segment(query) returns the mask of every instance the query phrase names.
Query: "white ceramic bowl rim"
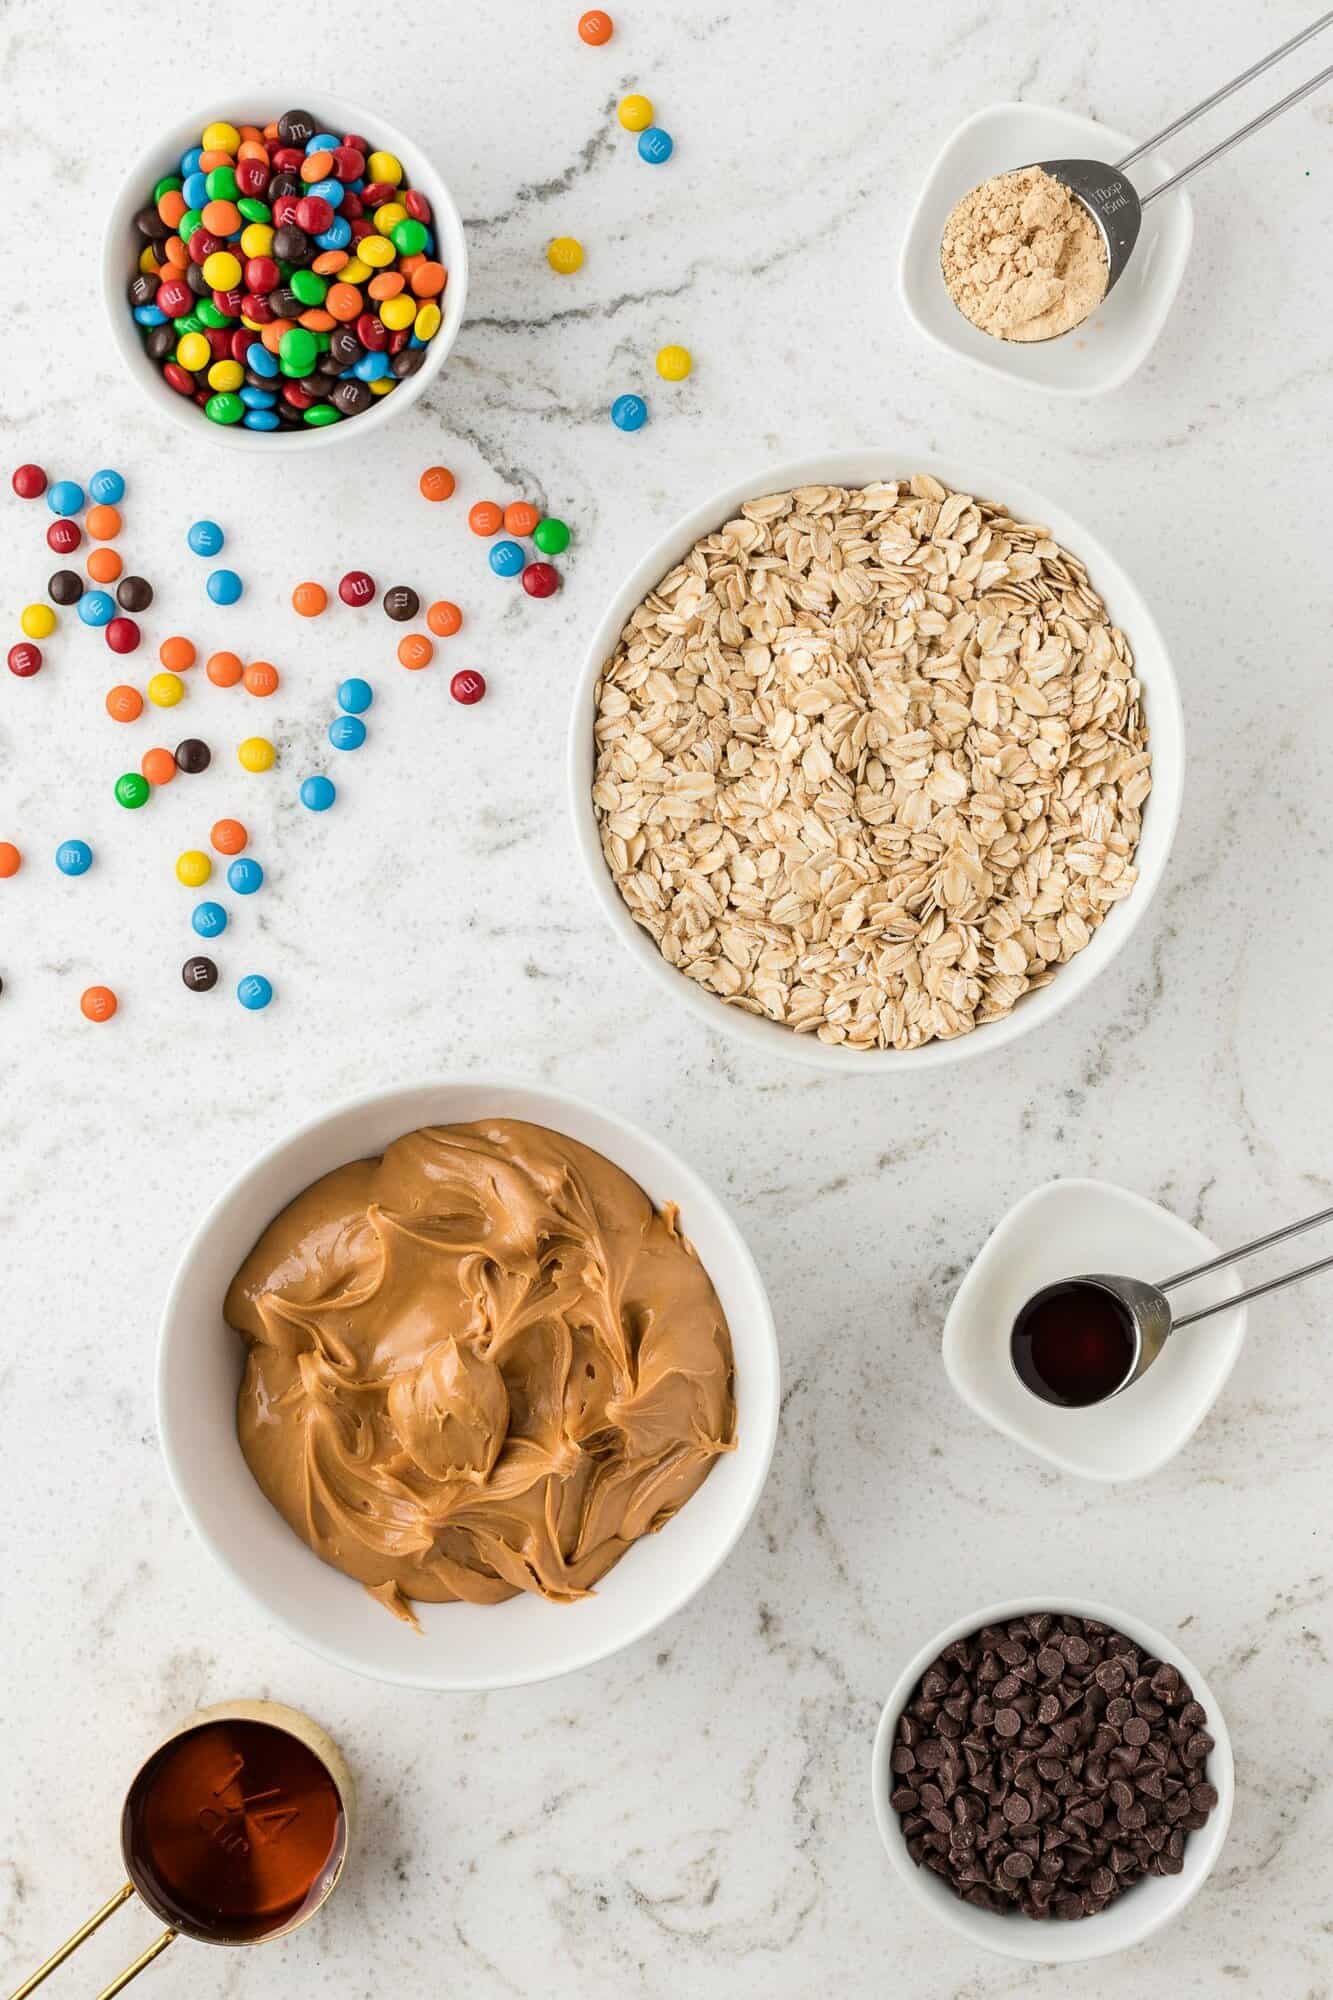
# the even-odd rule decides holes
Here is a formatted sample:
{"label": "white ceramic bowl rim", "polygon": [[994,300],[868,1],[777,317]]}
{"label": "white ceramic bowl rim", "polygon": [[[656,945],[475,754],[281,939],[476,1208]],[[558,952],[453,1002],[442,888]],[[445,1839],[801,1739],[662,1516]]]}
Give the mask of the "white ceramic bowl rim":
{"label": "white ceramic bowl rim", "polygon": [[[869,1761],[872,1809],[883,1844],[896,1873],[917,1904],[974,1944],[1008,1957],[1042,1963],[1069,1963],[1101,1957],[1143,1942],[1182,1911],[1206,1881],[1225,1843],[1234,1803],[1235,1779],[1231,1738],[1216,1693],[1178,1644],[1143,1621],[1106,1603],[1041,1590],[990,1605],[954,1621],[920,1647],[898,1677],[880,1715]],[[897,1812],[890,1804],[890,1752],[898,1718],[915,1683],[947,1646],[984,1628],[1038,1611],[1098,1620],[1118,1630],[1159,1659],[1177,1666],[1208,1715],[1207,1726],[1216,1743],[1205,1768],[1220,1797],[1204,1828],[1189,1835],[1182,1874],[1158,1879],[1175,1893],[1160,1895],[1155,1909],[1140,1903],[1144,1915],[1134,1922],[1134,1901],[1142,1882],[1098,1914],[1073,1923],[1002,1916],[965,1903],[910,1859]]]}
{"label": "white ceramic bowl rim", "polygon": [[[463,324],[469,275],[463,221],[449,188],[422,148],[378,113],[321,88],[288,88],[267,84],[236,87],[222,104],[215,101],[164,129],[135,159],[112,202],[103,237],[101,272],[103,301],[113,340],[131,377],[159,410],[198,439],[248,451],[281,455],[339,445],[351,435],[360,443],[415,402],[440,372]],[[438,254],[448,270],[440,327],[428,346],[426,362],[356,418],[290,432],[267,432],[211,423],[193,402],[171,390],[147,356],[139,328],[130,311],[126,290],[133,276],[133,217],[148,201],[154,183],[164,173],[176,171],[180,156],[211,121],[241,116],[251,123],[307,101],[345,131],[359,131],[400,157],[410,183],[430,200]]]}
{"label": "white ceramic bowl rim", "polygon": [[[1184,722],[1177,682],[1161,631],[1136,587],[1107,548],[1062,507],[1014,476],[902,444],[844,449],[772,466],[735,481],[679,517],[642,556],[612,598],[595,629],[575,688],[567,756],[570,807],[576,841],[594,897],[619,940],[661,989],[710,1027],[748,1043],[757,1054],[781,1056],[840,1073],[901,1077],[993,1054],[1050,1020],[1085,990],[1119,953],[1143,919],[1164,874],[1179,815],[1184,773]],[[730,1006],[670,966],[627,910],[603,858],[591,796],[593,713],[597,680],[631,611],[703,534],[723,524],[748,499],[809,484],[856,485],[915,473],[932,474],[948,486],[1002,502],[1017,520],[1045,522],[1059,541],[1084,560],[1115,621],[1128,635],[1143,684],[1153,755],[1153,781],[1136,858],[1140,878],[1124,904],[1113,908],[1086,948],[1060,969],[1050,985],[1024,996],[1010,1014],[953,1040],[931,1042],[918,1049],[857,1051],[820,1041]]]}
{"label": "white ceramic bowl rim", "polygon": [[[681,1609],[717,1573],[748,1526],[764,1488],[776,1440],[780,1403],[780,1364],[776,1330],[762,1275],[728,1208],[697,1173],[658,1138],[592,1101],[526,1079],[453,1075],[416,1085],[391,1085],[342,1101],[281,1135],[238,1172],[211,1202],[181,1255],[166,1298],[159,1327],[155,1381],[158,1436],[170,1484],[192,1530],[240,1592],[299,1644],[353,1672],[411,1687],[462,1692],[524,1685],[583,1669],[641,1640]],[[497,1110],[490,1115],[526,1118],[559,1131],[582,1120],[625,1142],[627,1152],[646,1146],[668,1169],[684,1214],[708,1212],[726,1241],[735,1286],[746,1294],[747,1325],[732,1328],[740,1395],[751,1397],[737,1453],[723,1463],[744,1465],[744,1482],[703,1560],[692,1558],[676,1566],[669,1591],[612,1636],[571,1651],[555,1666],[521,1663],[512,1672],[471,1674],[463,1665],[446,1673],[413,1655],[414,1633],[393,1670],[371,1664],[308,1629],[283,1601],[219,1543],[195,1500],[199,1474],[173,1421],[171,1377],[181,1364],[175,1350],[187,1336],[194,1262],[251,1182],[329,1125],[454,1092],[527,1100],[530,1108]],[[652,1542],[667,1538],[713,1484],[715,1472],[667,1527]],[[616,1574],[635,1557],[632,1548],[598,1588],[599,1600],[614,1592]],[[316,1171],[320,1173],[380,1147],[342,1150]],[[582,1606],[541,1606],[559,1618],[577,1618]],[[414,1129],[409,1109],[393,1136]],[[283,1539],[301,1546],[274,1511]],[[470,1607],[423,1606],[423,1613],[464,1610]],[[252,1480],[237,1447],[236,1462],[246,1481]],[[357,1588],[331,1568],[328,1573],[337,1584]],[[273,1203],[269,1218],[294,1196],[290,1194]],[[622,1165],[608,1141],[605,1156]],[[304,1551],[310,1562],[326,1569],[312,1553]],[[469,1109],[465,1117],[488,1116]]]}

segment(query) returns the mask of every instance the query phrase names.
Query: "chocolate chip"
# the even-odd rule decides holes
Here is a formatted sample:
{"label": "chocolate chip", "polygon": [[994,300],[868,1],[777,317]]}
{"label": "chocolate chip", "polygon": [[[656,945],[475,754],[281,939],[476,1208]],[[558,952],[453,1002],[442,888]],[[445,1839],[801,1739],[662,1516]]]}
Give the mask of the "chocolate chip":
{"label": "chocolate chip", "polygon": [[977,1907],[1071,1922],[1098,1912],[1144,1876],[1178,1874],[1189,1833],[1204,1825],[1218,1798],[1202,1769],[1213,1746],[1204,1711],[1175,1669],[1141,1653],[1125,1636],[1096,1621],[1042,1613],[990,1627],[952,1644],[924,1673],[900,1717],[889,1761],[896,1780],[889,1794],[912,1858]]}

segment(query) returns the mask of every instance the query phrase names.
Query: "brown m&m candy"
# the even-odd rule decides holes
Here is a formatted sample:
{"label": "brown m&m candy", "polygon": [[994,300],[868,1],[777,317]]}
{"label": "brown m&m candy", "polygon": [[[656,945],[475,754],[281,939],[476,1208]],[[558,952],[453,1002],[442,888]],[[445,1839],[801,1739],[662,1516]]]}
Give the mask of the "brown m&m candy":
{"label": "brown m&m candy", "polygon": [[215,986],[218,978],[218,969],[214,961],[206,956],[200,955],[187,959],[182,966],[182,978],[185,985],[192,991],[206,991]]}
{"label": "brown m&m candy", "polygon": [[385,593],[382,601],[384,611],[395,622],[405,622],[414,618],[420,609],[419,595],[407,585],[391,586]]}
{"label": "brown m&m candy", "polygon": [[154,594],[152,587],[144,578],[136,575],[122,576],[116,591],[117,602],[125,611],[135,613],[142,612],[151,606]]}
{"label": "brown m&m candy", "polygon": [[184,739],[175,749],[175,761],[181,771],[188,774],[196,774],[205,770],[211,762],[211,751],[208,745],[200,739]]}
{"label": "brown m&m candy", "polygon": [[84,587],[82,579],[75,570],[63,569],[53,573],[48,582],[47,593],[53,603],[64,606],[76,604],[82,596]]}

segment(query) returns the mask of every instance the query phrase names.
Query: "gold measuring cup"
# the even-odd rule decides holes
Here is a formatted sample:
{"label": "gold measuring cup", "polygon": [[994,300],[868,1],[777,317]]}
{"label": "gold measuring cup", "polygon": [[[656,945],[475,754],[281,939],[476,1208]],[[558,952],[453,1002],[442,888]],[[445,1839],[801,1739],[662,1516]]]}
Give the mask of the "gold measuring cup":
{"label": "gold measuring cup", "polygon": [[289,1707],[266,1701],[234,1701],[201,1710],[182,1723],[148,1757],[129,1786],[122,1814],[121,1845],[128,1880],[9,1997],[24,2000],[134,1894],[168,1927],[96,1997],[112,2000],[179,1936],[211,1944],[245,1945],[271,1941],[305,1924],[328,1899],[343,1872],[356,1809],[354,1783],[342,1753],[317,1723]]}

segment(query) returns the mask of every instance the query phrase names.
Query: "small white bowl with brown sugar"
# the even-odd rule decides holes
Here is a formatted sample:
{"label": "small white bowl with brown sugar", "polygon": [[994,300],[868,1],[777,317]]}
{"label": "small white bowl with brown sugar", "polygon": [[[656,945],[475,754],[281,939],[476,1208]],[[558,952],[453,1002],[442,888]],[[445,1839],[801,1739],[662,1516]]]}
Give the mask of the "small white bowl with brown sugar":
{"label": "small white bowl with brown sugar", "polygon": [[[955,209],[974,189],[1043,160],[1070,158],[1114,160],[1132,151],[1136,141],[1118,130],[1060,108],[1004,102],[975,113],[952,134],[933,163],[906,228],[899,256],[900,291],[907,317],[928,342],[986,372],[1061,397],[1087,397],[1118,389],[1143,363],[1162,330],[1182,280],[1192,240],[1193,216],[1189,196],[1179,189],[1147,210],[1134,256],[1112,291],[1063,332],[1059,310],[1026,329],[1024,337],[1005,337],[973,323],[951,295],[942,264],[942,246]],[[1135,165],[1135,178],[1146,188],[1169,176],[1170,167],[1154,152]],[[1088,304],[1084,286],[1069,309]]]}

